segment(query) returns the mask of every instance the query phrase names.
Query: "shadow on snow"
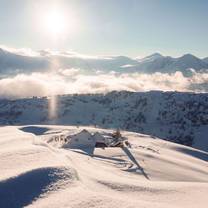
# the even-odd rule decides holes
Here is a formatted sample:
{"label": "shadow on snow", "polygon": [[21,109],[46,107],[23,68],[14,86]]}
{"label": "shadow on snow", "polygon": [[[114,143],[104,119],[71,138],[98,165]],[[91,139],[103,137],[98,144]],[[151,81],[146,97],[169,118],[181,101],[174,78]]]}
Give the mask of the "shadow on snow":
{"label": "shadow on snow", "polygon": [[64,170],[62,169],[50,167],[48,168],[42,168],[33,170],[3,181],[0,181],[0,207],[5,208],[20,208],[26,206],[30,204],[43,194],[47,192],[52,185],[60,180],[64,177],[66,177],[63,173]]}

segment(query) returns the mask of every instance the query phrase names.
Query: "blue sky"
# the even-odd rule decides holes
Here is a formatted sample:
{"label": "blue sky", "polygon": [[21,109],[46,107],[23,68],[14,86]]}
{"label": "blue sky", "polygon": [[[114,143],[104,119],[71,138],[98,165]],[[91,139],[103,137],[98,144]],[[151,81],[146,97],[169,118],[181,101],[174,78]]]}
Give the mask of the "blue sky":
{"label": "blue sky", "polygon": [[[61,50],[72,50],[81,53],[95,55],[126,55],[134,57],[147,55],[156,52],[160,52],[166,55],[179,56],[186,53],[191,53],[201,57],[208,56],[208,0],[56,0],[0,0],[0,44],[11,47],[22,48],[30,48],[37,50],[47,48]],[[43,31],[42,21],[44,14],[50,11],[52,5],[65,13],[70,14],[66,21],[69,25],[71,22],[70,18],[74,18],[77,25],[66,32],[65,36],[54,39],[50,35]]]}

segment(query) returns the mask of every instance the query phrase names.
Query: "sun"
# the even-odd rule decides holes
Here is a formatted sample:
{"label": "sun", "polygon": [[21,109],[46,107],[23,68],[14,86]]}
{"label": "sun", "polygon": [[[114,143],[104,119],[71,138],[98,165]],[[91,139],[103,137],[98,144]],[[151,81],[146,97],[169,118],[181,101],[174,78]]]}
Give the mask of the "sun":
{"label": "sun", "polygon": [[67,18],[61,11],[55,10],[53,10],[46,13],[45,18],[45,26],[48,33],[54,36],[58,36],[64,34],[67,30]]}
{"label": "sun", "polygon": [[80,19],[80,14],[74,9],[65,5],[52,4],[51,6],[43,6],[36,11],[34,16],[36,19],[37,33],[42,35],[43,37],[53,41],[53,43],[55,42],[73,38],[79,33],[80,29],[81,22]]}

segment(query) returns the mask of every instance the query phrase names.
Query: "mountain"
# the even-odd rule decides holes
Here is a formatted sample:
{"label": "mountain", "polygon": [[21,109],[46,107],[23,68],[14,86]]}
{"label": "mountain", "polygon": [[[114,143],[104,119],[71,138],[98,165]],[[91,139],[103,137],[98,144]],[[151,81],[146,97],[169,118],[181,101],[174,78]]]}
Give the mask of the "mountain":
{"label": "mountain", "polygon": [[106,72],[113,71],[117,71],[124,66],[128,65],[133,66],[139,63],[135,60],[124,56],[112,56],[96,57],[92,57],[84,56],[66,52],[60,53],[53,53],[49,51],[44,50],[40,51],[38,56],[30,56],[22,55],[14,53],[1,49],[0,50],[0,77],[8,75],[15,75],[21,73],[44,72],[51,69],[51,68],[55,69],[64,68],[62,69],[71,68],[77,68],[90,71],[91,72],[99,70]]}
{"label": "mountain", "polygon": [[158,72],[165,73],[173,73],[177,71],[181,71],[184,75],[189,75],[189,73],[188,69],[194,69],[194,70],[199,72],[202,70],[208,69],[208,65],[205,61],[198,58],[197,57],[190,54],[183,55],[182,57],[177,58],[173,58],[169,56],[163,56],[157,53],[140,60],[138,65],[130,68],[130,70],[135,72],[150,73]]}
{"label": "mountain", "polygon": [[41,71],[46,70],[48,69],[50,65],[48,60],[47,60],[43,57],[35,57],[25,56],[17,54],[1,49],[0,50],[0,77],[4,75],[16,74],[21,73],[30,73],[34,71]]}
{"label": "mountain", "polygon": [[199,71],[201,69],[207,69],[208,65],[202,60],[198,58],[197,57],[190,54],[186,54],[179,58],[177,58],[171,67],[173,68],[185,70],[185,69],[192,68],[196,70],[197,71]]}
{"label": "mountain", "polygon": [[208,57],[206,58],[204,58],[203,61],[207,63],[208,63]]}
{"label": "mountain", "polygon": [[54,55],[50,57],[50,60],[54,60],[57,61],[57,59],[59,64],[58,67],[61,68],[77,68],[86,70],[91,71],[97,71],[97,70],[106,72],[113,71],[117,71],[124,66],[129,65],[133,66],[139,63],[137,61],[127,57],[123,56],[115,56],[95,57],[90,57],[70,56]]}
{"label": "mountain", "polygon": [[154,54],[147,56],[141,59],[137,59],[138,61],[144,63],[153,61],[159,58],[160,58],[164,57],[159,53],[154,53]]}
{"label": "mountain", "polygon": [[56,70],[62,68],[62,69],[77,68],[87,72],[94,72],[98,71],[107,72],[115,71],[121,73],[129,73],[133,72],[150,73],[158,72],[165,73],[173,73],[177,71],[181,71],[184,75],[188,75],[191,73],[187,69],[194,69],[199,72],[208,69],[208,64],[205,59],[203,60],[196,57],[190,54],[187,54],[181,57],[177,58],[173,58],[169,56],[164,56],[158,53],[155,53],[142,59],[134,59],[124,56],[86,56],[74,53],[66,52],[51,52],[46,50],[38,51],[36,56],[29,56],[15,53],[4,49],[0,49],[0,78],[12,75],[16,75],[20,73],[45,72],[51,69]]}
{"label": "mountain", "polygon": [[[103,136],[109,137],[113,130],[88,127],[65,126],[43,125],[27,126],[5,126],[0,128],[0,142],[1,146],[0,157],[0,208],[18,208],[23,207],[40,208],[44,207],[59,208],[57,207],[90,208],[94,207],[107,208],[111,207],[118,208],[136,208],[140,207],[157,208],[204,208],[207,206],[208,174],[207,163],[208,157],[208,153],[166,141],[147,135],[121,131],[122,136],[127,138],[131,147],[95,148],[93,153],[89,153],[89,149],[80,148],[72,149],[64,147],[64,141],[59,141],[60,136],[63,138],[72,136],[84,130],[92,134],[97,132]],[[80,144],[84,140],[90,139],[88,137],[79,138]]]}
{"label": "mountain", "polygon": [[151,91],[153,92],[112,92],[105,95],[99,94],[72,95],[56,96],[57,108],[51,117],[50,108],[51,98],[40,98],[13,100],[0,100],[0,125],[48,124],[73,125],[94,125],[106,128],[119,128],[125,130],[148,134],[164,139],[208,151],[208,142],[207,138],[208,128],[208,94],[204,94],[184,93]]}

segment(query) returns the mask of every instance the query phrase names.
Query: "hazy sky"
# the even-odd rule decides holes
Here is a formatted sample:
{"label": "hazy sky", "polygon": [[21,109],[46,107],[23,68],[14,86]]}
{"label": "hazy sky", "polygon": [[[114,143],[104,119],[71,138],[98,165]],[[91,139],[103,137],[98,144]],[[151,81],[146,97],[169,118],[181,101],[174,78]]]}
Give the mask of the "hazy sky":
{"label": "hazy sky", "polygon": [[[31,48],[35,50],[43,49],[47,48],[61,50],[72,50],[80,53],[96,55],[97,54],[108,55],[115,55],[142,56],[158,51],[166,55],[178,56],[185,53],[192,53],[198,56],[203,57],[208,56],[208,0],[56,0],[0,0],[0,44],[12,47],[21,48]],[[45,15],[54,8],[58,8],[59,13],[64,14],[65,20],[65,25],[70,26],[60,36],[55,38],[50,33],[44,21]],[[53,26],[58,27],[57,23]]]}

